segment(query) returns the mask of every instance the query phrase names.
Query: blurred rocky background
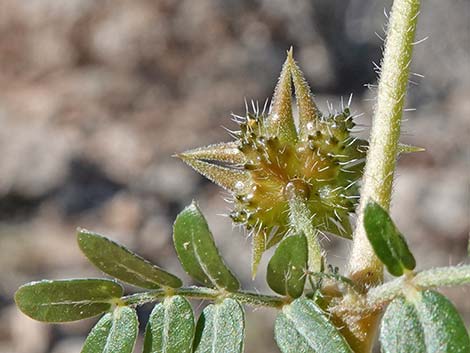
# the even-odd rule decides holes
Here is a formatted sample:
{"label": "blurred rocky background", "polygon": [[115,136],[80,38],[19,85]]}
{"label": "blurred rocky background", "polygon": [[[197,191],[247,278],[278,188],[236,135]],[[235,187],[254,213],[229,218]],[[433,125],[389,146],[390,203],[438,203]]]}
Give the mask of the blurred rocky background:
{"label": "blurred rocky background", "polygon": [[[182,274],[171,243],[171,225],[177,213],[194,198],[198,200],[208,219],[223,254],[241,278],[245,288],[267,290],[262,272],[254,283],[249,276],[250,241],[219,214],[228,212],[220,190],[172,157],[172,153],[230,138],[221,125],[234,129],[229,113],[244,114],[244,97],[264,102],[272,93],[286,50],[293,44],[295,55],[315,91],[318,104],[327,110],[327,100],[336,106],[354,92],[353,110],[364,115],[359,119],[367,135],[374,103],[376,76],[373,62],[380,63],[385,8],[389,8],[391,1],[341,0],[265,0],[251,1],[217,0],[182,1],[170,0],[27,0],[1,0],[0,9],[0,353],[77,353],[94,320],[59,326],[36,323],[17,311],[11,298],[19,284],[44,278],[64,278],[101,275],[80,254],[74,237],[77,225],[104,233],[172,271]],[[469,231],[470,29],[470,2],[466,0],[424,0],[416,40],[430,37],[416,48],[412,69],[414,75],[407,107],[416,109],[405,114],[403,142],[425,147],[427,152],[400,157],[392,214],[409,240],[421,268],[465,262]],[[247,353],[277,352],[272,336],[273,312],[268,310],[248,311]],[[445,290],[470,324],[470,288]],[[351,244],[333,239],[328,244],[332,263],[342,267]],[[143,307],[140,313],[144,319],[152,307]]]}

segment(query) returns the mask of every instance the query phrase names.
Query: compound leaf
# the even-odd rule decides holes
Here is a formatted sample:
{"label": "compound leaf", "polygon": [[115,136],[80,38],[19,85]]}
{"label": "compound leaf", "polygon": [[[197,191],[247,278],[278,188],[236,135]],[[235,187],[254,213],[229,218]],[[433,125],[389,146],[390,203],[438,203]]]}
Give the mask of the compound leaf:
{"label": "compound leaf", "polygon": [[279,244],[274,254],[269,262],[267,270],[267,281],[271,289],[282,295],[287,295],[293,298],[296,298],[302,295],[304,288],[306,277],[305,272],[307,268],[308,252],[307,242],[306,237],[302,234],[287,237]]}
{"label": "compound leaf", "polygon": [[143,288],[155,289],[161,286],[176,288],[181,287],[182,283],[180,279],[156,266],[131,251],[125,247],[101,235],[81,229],[78,232],[77,238],[80,249],[93,264],[105,273],[124,282]]}
{"label": "compound leaf", "polygon": [[206,221],[196,204],[193,202],[190,206],[186,207],[177,217],[174,224],[174,232],[173,239],[177,254],[184,269],[191,277],[207,286],[213,286],[231,291],[235,291],[239,289],[240,285],[237,279],[226,265],[220,255]]}
{"label": "compound leaf", "polygon": [[194,353],[232,353],[243,352],[245,328],[245,317],[243,307],[235,300],[228,298],[219,303],[208,305],[203,311],[197,323],[196,334],[194,344]]}
{"label": "compound leaf", "polygon": [[143,353],[188,353],[192,352],[192,346],[195,328],[193,311],[190,303],[184,297],[178,296],[167,297],[162,303],[157,304],[154,308],[150,316],[146,331]]}
{"label": "compound leaf", "polygon": [[117,283],[111,280],[99,279],[72,279],[68,280],[47,280],[29,283],[20,287],[15,294],[15,301],[20,310],[28,316],[36,320],[48,322],[63,322],[74,321],[92,317],[109,310],[113,304],[123,295],[123,288]]}
{"label": "compound leaf", "polygon": [[113,313],[109,313],[103,316],[93,328],[88,336],[82,349],[81,353],[132,353],[136,340],[138,332],[138,322],[137,315],[134,309],[127,307],[117,307]]}
{"label": "compound leaf", "polygon": [[403,236],[396,227],[386,210],[376,203],[372,201],[367,204],[365,209],[364,220],[364,226],[369,240],[377,256],[384,264],[389,272],[395,276],[402,276],[405,270],[414,270],[416,263],[414,256],[410,251],[406,242]]}
{"label": "compound leaf", "polygon": [[275,324],[275,339],[282,353],[313,353],[324,352],[347,353],[353,353],[347,342],[332,323],[328,319],[323,311],[311,300],[303,298],[295,299],[291,304],[284,306],[281,312],[277,316]]}

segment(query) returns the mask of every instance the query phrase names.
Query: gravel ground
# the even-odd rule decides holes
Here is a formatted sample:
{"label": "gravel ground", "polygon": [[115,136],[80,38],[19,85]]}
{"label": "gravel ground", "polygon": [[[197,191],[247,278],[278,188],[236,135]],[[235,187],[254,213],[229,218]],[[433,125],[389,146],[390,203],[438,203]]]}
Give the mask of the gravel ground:
{"label": "gravel ground", "polygon": [[[79,253],[74,234],[76,226],[95,230],[117,239],[158,264],[181,275],[171,242],[171,225],[177,213],[193,199],[198,199],[227,261],[239,275],[245,287],[267,291],[262,272],[253,283],[249,274],[249,241],[223,217],[216,216],[227,209],[219,189],[170,156],[185,149],[230,139],[221,126],[233,127],[228,114],[244,112],[244,97],[262,101],[271,95],[287,49],[293,44],[297,59],[312,86],[320,106],[325,107],[327,100],[336,104],[354,92],[353,109],[361,113],[366,136],[376,93],[364,85],[377,81],[372,62],[380,62],[385,8],[391,1],[340,0],[250,1],[216,0],[184,1],[121,0],[107,1],[79,0],[2,0],[0,8],[0,353],[77,353],[93,320],[60,326],[36,323],[18,312],[11,297],[19,284],[36,279],[99,275]],[[470,31],[470,2],[466,0],[447,2],[428,0],[423,3],[417,39],[430,37],[416,48],[412,70],[425,77],[414,76],[407,106],[416,110],[405,113],[403,142],[425,147],[427,152],[400,157],[392,213],[416,255],[419,268],[460,263],[466,261],[470,212],[469,199]],[[248,313],[247,352],[277,352],[272,337],[273,311],[261,310]],[[470,289],[445,290],[470,324]],[[329,245],[332,262],[342,267],[351,244],[334,239]],[[144,318],[151,308],[143,307],[140,313]]]}

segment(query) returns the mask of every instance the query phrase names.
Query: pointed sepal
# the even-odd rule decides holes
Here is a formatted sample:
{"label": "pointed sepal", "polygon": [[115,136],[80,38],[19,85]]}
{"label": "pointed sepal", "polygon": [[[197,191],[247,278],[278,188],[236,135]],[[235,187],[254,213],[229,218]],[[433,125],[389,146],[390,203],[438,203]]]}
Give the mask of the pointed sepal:
{"label": "pointed sepal", "polygon": [[182,160],[196,171],[211,181],[225,189],[233,193],[243,193],[248,191],[250,184],[250,176],[247,171],[224,167],[206,162],[197,159],[189,158],[183,155],[178,155]]}
{"label": "pointed sepal", "polygon": [[405,154],[417,152],[422,152],[426,150],[425,148],[417,146],[410,145],[399,143],[398,146],[398,153],[401,154]]}
{"label": "pointed sepal", "polygon": [[226,142],[224,143],[220,143],[198,148],[192,149],[176,155],[175,156],[180,158],[184,160],[197,160],[216,161],[229,163],[236,164],[242,164],[246,162],[246,158],[239,148],[237,142]]}
{"label": "pointed sepal", "polygon": [[263,254],[266,250],[267,236],[264,230],[262,230],[253,233],[252,246],[252,256],[251,260],[252,276],[253,280],[256,276],[258,267],[261,260]]}
{"label": "pointed sepal", "polygon": [[294,86],[295,95],[299,112],[299,140],[306,140],[309,134],[315,131],[317,123],[320,117],[319,111],[315,103],[309,86],[302,72],[293,57],[292,51],[290,51],[287,60],[291,69],[292,78]]}
{"label": "pointed sepal", "polygon": [[[288,53],[288,57],[283,65],[281,73],[276,86],[269,114],[266,120],[266,129],[271,136],[277,136],[281,142],[295,142],[297,139],[297,134],[292,111],[292,103],[291,66],[291,61]],[[293,50],[291,49],[289,53]]]}

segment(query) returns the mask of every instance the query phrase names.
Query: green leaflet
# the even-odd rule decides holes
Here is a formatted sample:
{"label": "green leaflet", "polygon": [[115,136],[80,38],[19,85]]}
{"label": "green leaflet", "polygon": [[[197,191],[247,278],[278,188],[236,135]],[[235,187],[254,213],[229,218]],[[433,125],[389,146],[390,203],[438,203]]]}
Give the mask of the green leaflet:
{"label": "green leaflet", "polygon": [[380,339],[382,346],[382,350],[386,353],[390,352],[413,353],[426,352],[423,331],[419,321],[417,318],[415,309],[412,303],[408,302],[404,298],[399,297],[392,301],[389,305],[382,320]]}
{"label": "green leaflet", "polygon": [[384,264],[392,275],[397,276],[402,276],[405,270],[412,270],[416,267],[416,262],[413,255],[410,251],[404,238],[395,225],[386,210],[376,203],[372,201],[367,204],[365,209],[364,220],[364,226],[369,240],[377,256]]}
{"label": "green leaflet", "polygon": [[114,302],[115,302],[123,295],[123,288],[117,283],[111,280],[99,279],[71,279],[69,280],[57,280],[53,281],[47,280],[36,282],[31,282],[20,287],[15,294],[15,300],[17,305],[21,311],[30,317],[36,320],[48,322],[61,322],[74,321],[92,317],[109,310]]}
{"label": "green leaflet", "polygon": [[324,353],[328,352],[335,353],[353,353],[347,342],[332,323],[328,319],[325,314],[312,300],[301,298],[295,300],[289,305],[284,306],[282,310],[278,315],[275,324],[275,339],[282,353]]}
{"label": "green leaflet", "polygon": [[243,352],[245,328],[245,320],[243,307],[235,300],[229,298],[224,300],[220,303],[208,305],[203,311],[197,323],[196,334],[194,344],[194,353],[238,353]]}
{"label": "green leaflet", "polygon": [[155,306],[150,316],[146,331],[143,353],[188,353],[192,352],[192,348],[195,326],[192,308],[189,302],[184,298],[180,296],[174,296],[166,298],[162,303]]}
{"label": "green leaflet", "polygon": [[93,328],[88,336],[82,349],[81,353],[132,353],[138,333],[138,322],[137,315],[134,309],[127,307],[117,307],[113,313],[109,313],[103,316]]}
{"label": "green leaflet", "polygon": [[455,308],[447,298],[431,289],[423,292],[416,292],[411,299],[399,297],[392,301],[385,312],[382,322],[380,333],[380,341],[384,353],[465,353],[470,352],[470,340],[463,322]]}
{"label": "green leaflet", "polygon": [[182,283],[180,279],[156,266],[131,251],[125,247],[107,238],[80,228],[77,235],[77,238],[80,249],[93,264],[105,273],[122,281],[142,288],[155,289],[164,286],[175,288],[181,287]]}
{"label": "green leaflet", "polygon": [[286,237],[278,246],[268,265],[267,272],[267,282],[272,290],[282,295],[286,295],[295,298],[301,296],[303,292],[306,278],[306,274],[308,255],[307,240],[303,234]]}
{"label": "green leaflet", "polygon": [[219,253],[207,223],[197,205],[194,202],[184,209],[177,217],[174,224],[174,230],[173,239],[177,254],[184,269],[191,277],[207,286],[213,286],[231,291],[235,291],[239,289],[240,285],[237,279],[225,264]]}

